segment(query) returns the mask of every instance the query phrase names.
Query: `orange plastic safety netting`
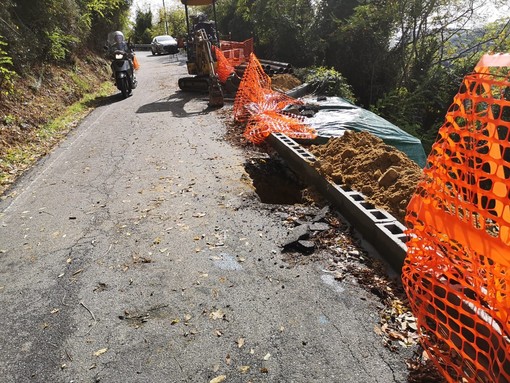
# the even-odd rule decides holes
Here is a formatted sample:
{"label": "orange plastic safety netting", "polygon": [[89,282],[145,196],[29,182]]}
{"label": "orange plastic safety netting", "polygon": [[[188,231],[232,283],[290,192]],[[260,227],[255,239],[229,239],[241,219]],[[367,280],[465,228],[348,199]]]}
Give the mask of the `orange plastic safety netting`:
{"label": "orange plastic safety netting", "polygon": [[449,382],[510,382],[510,129],[510,55],[484,55],[472,74],[466,76],[448,112],[429,156],[422,180],[408,206],[406,220],[408,228],[408,250],[402,273],[402,279],[414,314],[417,318],[423,347]]}
{"label": "orange plastic safety netting", "polygon": [[216,68],[216,72],[218,76],[218,78],[221,83],[226,83],[227,79],[234,71],[234,67],[230,63],[225,57],[222,51],[215,46],[211,46],[216,57],[217,64]]}
{"label": "orange plastic safety netting", "polygon": [[253,53],[253,37],[242,42],[231,41],[227,40],[220,40],[220,47],[222,51],[226,58],[232,66],[236,66],[241,64],[245,62],[249,59],[251,53]]}
{"label": "orange plastic safety netting", "polygon": [[283,108],[288,105],[302,105],[302,102],[277,91],[271,90],[271,78],[265,73],[256,56],[252,53],[246,69],[235,97],[233,114],[235,121],[247,124],[244,136],[253,143],[260,143],[273,132],[279,132],[284,133],[292,138],[311,139],[316,138],[316,130],[303,123],[303,118],[293,115],[289,115],[284,112]]}

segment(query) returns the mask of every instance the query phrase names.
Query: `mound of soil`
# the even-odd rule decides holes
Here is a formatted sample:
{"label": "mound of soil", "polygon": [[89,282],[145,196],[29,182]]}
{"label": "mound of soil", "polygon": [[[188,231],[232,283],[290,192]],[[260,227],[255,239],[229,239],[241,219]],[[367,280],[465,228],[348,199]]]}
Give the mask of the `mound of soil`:
{"label": "mound of soil", "polygon": [[308,150],[318,158],[314,165],[319,172],[333,182],[339,185],[345,185],[363,194],[367,200],[379,208],[386,210],[403,224],[407,206],[414,192],[423,170],[405,154],[392,146],[386,144],[379,138],[367,132],[357,132],[347,131],[342,137],[332,138],[324,145],[313,145]]}
{"label": "mound of soil", "polygon": [[271,83],[272,89],[278,91],[282,92],[286,92],[302,84],[298,78],[291,74],[276,74],[271,77]]}

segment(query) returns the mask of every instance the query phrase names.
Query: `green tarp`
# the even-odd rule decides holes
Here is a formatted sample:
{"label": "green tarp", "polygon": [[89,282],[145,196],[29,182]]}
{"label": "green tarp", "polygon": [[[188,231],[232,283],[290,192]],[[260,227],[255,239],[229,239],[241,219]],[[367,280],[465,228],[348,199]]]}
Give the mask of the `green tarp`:
{"label": "green tarp", "polygon": [[395,147],[403,152],[420,166],[424,167],[426,163],[426,155],[420,140],[379,116],[369,111],[354,105],[342,98],[336,97],[319,98],[310,96],[306,96],[299,99],[305,102],[309,106],[314,106],[319,111],[312,117],[306,118],[305,123],[310,126],[316,129],[318,136],[318,142],[327,138],[342,136],[346,130],[359,131],[366,131],[380,138],[387,144]]}

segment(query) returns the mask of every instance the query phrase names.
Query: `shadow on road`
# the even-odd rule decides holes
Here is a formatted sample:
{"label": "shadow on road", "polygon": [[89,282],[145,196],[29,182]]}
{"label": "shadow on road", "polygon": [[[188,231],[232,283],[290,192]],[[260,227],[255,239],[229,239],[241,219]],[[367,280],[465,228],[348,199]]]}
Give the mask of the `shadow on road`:
{"label": "shadow on road", "polygon": [[107,105],[112,104],[116,102],[124,100],[123,95],[119,92],[117,92],[113,94],[108,96],[100,96],[95,98],[91,100],[86,101],[85,104],[88,107],[94,108]]}
{"label": "shadow on road", "polygon": [[135,113],[148,113],[167,112],[171,112],[174,117],[187,117],[193,115],[205,115],[218,108],[209,107],[206,103],[202,106],[195,103],[190,108],[186,108],[186,106],[189,102],[205,96],[200,94],[183,92],[179,91],[167,97],[148,104],[142,105]]}

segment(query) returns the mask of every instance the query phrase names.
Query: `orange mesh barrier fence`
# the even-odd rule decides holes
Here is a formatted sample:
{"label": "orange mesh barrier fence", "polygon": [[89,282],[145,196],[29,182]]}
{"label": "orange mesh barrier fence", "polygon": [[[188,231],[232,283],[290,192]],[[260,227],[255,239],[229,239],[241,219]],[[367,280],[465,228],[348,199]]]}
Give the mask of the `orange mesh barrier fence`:
{"label": "orange mesh barrier fence", "polygon": [[225,56],[233,66],[236,66],[246,62],[246,61],[254,51],[253,46],[253,37],[242,42],[230,41],[224,40],[220,40],[220,49],[224,52]]}
{"label": "orange mesh barrier fence", "polygon": [[275,111],[268,110],[254,116],[248,122],[244,135],[248,140],[256,144],[260,144],[272,133],[284,133],[290,137],[300,139],[307,139],[311,137],[311,128],[306,127],[299,119],[283,115]]}
{"label": "orange mesh barrier fence", "polygon": [[286,114],[281,110],[288,105],[302,105],[302,102],[279,92],[271,90],[271,80],[262,67],[253,53],[252,53],[248,64],[235,97],[233,114],[235,121],[247,124],[244,136],[253,143],[260,143],[273,132],[279,132],[284,133],[292,138],[312,139],[316,137],[316,130],[303,123],[304,118]]}
{"label": "orange mesh barrier fence", "polygon": [[221,83],[225,83],[230,75],[234,72],[234,68],[225,57],[221,50],[216,48],[216,46],[211,46],[216,56],[217,64],[216,71],[218,78]]}
{"label": "orange mesh barrier fence", "polygon": [[472,73],[465,77],[448,112],[427,160],[428,164],[407,209],[406,221],[408,228],[407,255],[402,272],[402,279],[414,314],[417,318],[423,347],[449,382],[510,383],[510,112],[510,55],[485,55]]}
{"label": "orange mesh barrier fence", "polygon": [[245,62],[247,62],[246,61],[243,50],[239,48],[235,48],[235,49],[226,50],[222,50],[222,51],[229,63],[233,66],[237,66]]}

